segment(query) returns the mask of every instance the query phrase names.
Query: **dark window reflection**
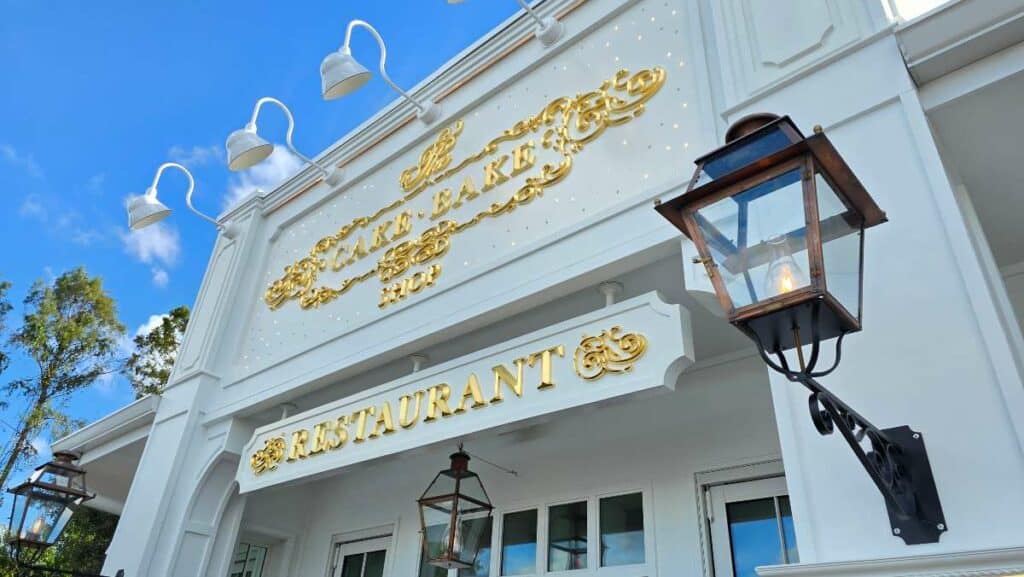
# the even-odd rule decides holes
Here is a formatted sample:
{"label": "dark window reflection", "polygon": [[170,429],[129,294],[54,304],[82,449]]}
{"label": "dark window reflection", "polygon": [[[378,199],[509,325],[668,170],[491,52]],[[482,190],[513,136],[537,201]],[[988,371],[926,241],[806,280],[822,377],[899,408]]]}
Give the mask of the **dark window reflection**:
{"label": "dark window reflection", "polygon": [[788,497],[783,496],[777,498],[771,497],[730,503],[726,505],[732,551],[734,577],[758,577],[755,568],[759,566],[799,562],[791,512]]}
{"label": "dark window reflection", "polygon": [[536,566],[537,544],[537,510],[529,510],[520,512],[507,514],[503,518],[502,541],[501,575],[522,575],[534,574],[537,570]]}
{"label": "dark window reflection", "polygon": [[554,506],[549,509],[548,536],[548,571],[561,571],[579,569],[585,569],[587,565],[587,503],[583,501],[562,505]]}
{"label": "dark window reflection", "polygon": [[642,493],[631,494],[600,499],[600,524],[601,566],[613,566],[645,563],[643,504]]}

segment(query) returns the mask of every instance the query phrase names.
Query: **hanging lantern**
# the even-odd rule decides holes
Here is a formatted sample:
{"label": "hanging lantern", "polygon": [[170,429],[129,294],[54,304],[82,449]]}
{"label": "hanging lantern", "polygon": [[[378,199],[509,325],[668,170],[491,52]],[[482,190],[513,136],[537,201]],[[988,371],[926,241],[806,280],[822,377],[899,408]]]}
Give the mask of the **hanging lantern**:
{"label": "hanging lantern", "polygon": [[28,481],[9,490],[14,496],[7,540],[13,558],[20,563],[33,564],[46,549],[56,543],[72,516],[80,505],[94,496],[87,492],[85,481],[85,471],[73,463],[78,457],[75,453],[58,452],[53,455],[53,460],[37,468]]}
{"label": "hanging lantern", "polygon": [[451,466],[447,469],[440,471],[418,501],[420,511],[421,533],[425,559],[430,565],[450,569],[468,569],[474,567],[478,553],[491,522],[492,505],[478,475],[468,469],[469,455],[460,450],[450,456]]}
{"label": "hanging lantern", "polygon": [[699,255],[694,261],[705,264],[719,301],[730,321],[768,352],[783,351],[799,346],[803,329],[803,341],[824,340],[861,330],[861,306],[863,230],[886,221],[884,214],[818,126],[812,136],[805,138],[789,118],[763,114],[741,120],[726,133],[726,145],[698,159],[696,171],[685,194],[657,206],[657,211],[695,242]]}

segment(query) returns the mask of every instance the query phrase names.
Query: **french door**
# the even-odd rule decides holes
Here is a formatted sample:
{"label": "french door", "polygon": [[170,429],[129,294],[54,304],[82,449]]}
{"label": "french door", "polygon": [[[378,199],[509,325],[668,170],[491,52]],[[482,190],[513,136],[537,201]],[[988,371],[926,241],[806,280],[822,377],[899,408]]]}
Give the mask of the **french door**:
{"label": "french door", "polygon": [[710,523],[715,577],[758,577],[755,570],[757,566],[797,563],[799,559],[789,499],[784,477],[774,477],[760,480],[717,485],[710,488],[711,506],[711,518]]}

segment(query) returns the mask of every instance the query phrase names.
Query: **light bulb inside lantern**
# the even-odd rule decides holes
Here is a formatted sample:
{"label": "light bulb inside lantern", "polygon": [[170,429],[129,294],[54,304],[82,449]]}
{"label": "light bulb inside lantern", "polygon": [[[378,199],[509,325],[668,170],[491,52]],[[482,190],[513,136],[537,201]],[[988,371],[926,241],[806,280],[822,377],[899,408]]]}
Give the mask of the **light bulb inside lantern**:
{"label": "light bulb inside lantern", "polygon": [[771,248],[772,253],[764,288],[766,298],[773,297],[790,292],[808,283],[806,276],[794,259],[790,250],[785,235],[768,241]]}
{"label": "light bulb inside lantern", "polygon": [[41,537],[46,526],[43,516],[39,516],[34,522],[28,532],[27,538],[34,540],[39,540]]}

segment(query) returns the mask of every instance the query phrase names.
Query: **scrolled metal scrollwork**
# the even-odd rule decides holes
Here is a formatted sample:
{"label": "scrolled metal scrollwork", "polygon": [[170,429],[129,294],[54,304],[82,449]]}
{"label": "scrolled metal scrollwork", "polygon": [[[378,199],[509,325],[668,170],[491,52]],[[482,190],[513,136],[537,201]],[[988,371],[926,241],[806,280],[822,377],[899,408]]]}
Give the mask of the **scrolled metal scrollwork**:
{"label": "scrolled metal scrollwork", "polygon": [[257,476],[267,471],[275,470],[280,463],[284,460],[286,445],[284,438],[280,437],[267,439],[263,448],[256,451],[252,456],[250,462],[251,467]]}
{"label": "scrolled metal scrollwork", "polygon": [[623,333],[621,326],[615,326],[596,336],[591,336],[584,334],[573,356],[573,366],[577,375],[588,381],[598,380],[610,373],[617,374],[630,372],[634,364],[646,353],[648,344],[646,337],[639,333]]}

